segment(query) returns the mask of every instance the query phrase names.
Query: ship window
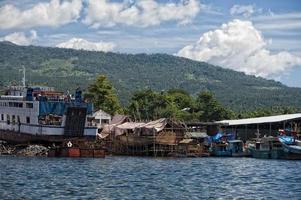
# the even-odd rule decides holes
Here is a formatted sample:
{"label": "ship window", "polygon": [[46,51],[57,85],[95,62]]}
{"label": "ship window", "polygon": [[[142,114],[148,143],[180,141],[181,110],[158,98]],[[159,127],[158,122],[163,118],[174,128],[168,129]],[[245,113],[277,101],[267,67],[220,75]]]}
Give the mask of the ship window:
{"label": "ship window", "polygon": [[9,126],[10,122],[10,115],[7,115],[7,123]]}
{"label": "ship window", "polygon": [[26,108],[33,108],[33,103],[26,103]]}
{"label": "ship window", "polygon": [[15,124],[15,115],[12,115],[12,123]]}
{"label": "ship window", "polygon": [[1,114],[1,120],[4,121],[4,114]]}
{"label": "ship window", "polygon": [[26,117],[26,123],[29,124],[30,124],[30,117]]}

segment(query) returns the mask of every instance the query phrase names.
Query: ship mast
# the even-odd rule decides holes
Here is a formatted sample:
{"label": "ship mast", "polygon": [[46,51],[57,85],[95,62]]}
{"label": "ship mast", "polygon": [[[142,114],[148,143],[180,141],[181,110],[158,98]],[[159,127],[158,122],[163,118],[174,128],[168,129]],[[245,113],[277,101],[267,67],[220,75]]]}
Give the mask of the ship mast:
{"label": "ship mast", "polygon": [[26,87],[26,70],[24,66],[22,66],[23,70],[23,76],[22,81],[23,87]]}

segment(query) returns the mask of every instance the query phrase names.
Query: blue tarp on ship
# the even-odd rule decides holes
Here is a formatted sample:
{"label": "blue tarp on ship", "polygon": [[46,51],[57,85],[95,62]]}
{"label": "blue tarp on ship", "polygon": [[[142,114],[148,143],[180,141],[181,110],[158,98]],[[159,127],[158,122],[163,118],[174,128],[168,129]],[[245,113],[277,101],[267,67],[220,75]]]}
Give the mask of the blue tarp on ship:
{"label": "blue tarp on ship", "polygon": [[49,101],[40,101],[39,104],[39,115],[45,115],[49,114],[60,115],[64,115],[68,107],[80,107],[87,108],[87,114],[92,114],[93,109],[93,105],[91,103],[87,103],[69,102]]}

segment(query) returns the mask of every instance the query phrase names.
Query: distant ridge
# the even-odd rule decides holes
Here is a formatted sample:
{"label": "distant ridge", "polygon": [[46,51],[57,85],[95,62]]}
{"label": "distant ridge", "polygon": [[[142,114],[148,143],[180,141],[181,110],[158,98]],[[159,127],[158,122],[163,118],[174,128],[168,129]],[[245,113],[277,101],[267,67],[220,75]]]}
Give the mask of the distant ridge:
{"label": "distant ridge", "polygon": [[1,41],[0,43],[4,45],[7,45],[18,46],[18,45],[9,41]]}
{"label": "distant ridge", "polygon": [[24,65],[27,71],[27,82],[40,83],[46,83],[61,90],[74,89],[79,86],[84,88],[91,83],[97,74],[106,74],[113,83],[116,88],[121,101],[125,104],[132,93],[137,90],[145,88],[150,88],[158,91],[167,90],[173,88],[181,88],[189,92],[194,95],[201,91],[208,90],[214,92],[219,101],[223,104],[237,111],[242,110],[249,110],[262,107],[279,106],[292,106],[297,108],[301,108],[301,89],[288,87],[278,82],[258,77],[246,75],[243,73],[211,65],[204,62],[200,62],[165,54],[131,54],[109,53],[67,49],[47,47],[27,46],[19,46],[9,42],[0,42],[0,84],[3,86],[14,80],[21,81],[21,75],[19,69]]}

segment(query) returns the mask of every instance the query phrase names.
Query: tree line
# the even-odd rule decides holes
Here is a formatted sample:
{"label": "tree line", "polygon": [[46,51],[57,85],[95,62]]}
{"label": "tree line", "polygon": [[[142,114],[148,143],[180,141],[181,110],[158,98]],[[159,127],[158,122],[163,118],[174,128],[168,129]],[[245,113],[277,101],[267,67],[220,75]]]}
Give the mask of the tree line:
{"label": "tree line", "polygon": [[95,82],[88,86],[85,96],[86,99],[94,104],[95,109],[100,109],[112,115],[117,114],[126,114],[136,121],[146,121],[153,120],[164,117],[187,122],[199,121],[206,122],[228,119],[255,117],[266,116],[276,114],[286,114],[296,112],[295,108],[287,107],[273,107],[251,111],[242,111],[237,113],[219,103],[212,92],[206,91],[199,92],[196,96],[193,96],[184,90],[180,89],[173,89],[158,92],[151,89],[145,89],[136,91],[130,98],[129,103],[125,106],[121,106],[120,101],[116,93],[116,90],[106,76],[100,75],[96,78]]}

